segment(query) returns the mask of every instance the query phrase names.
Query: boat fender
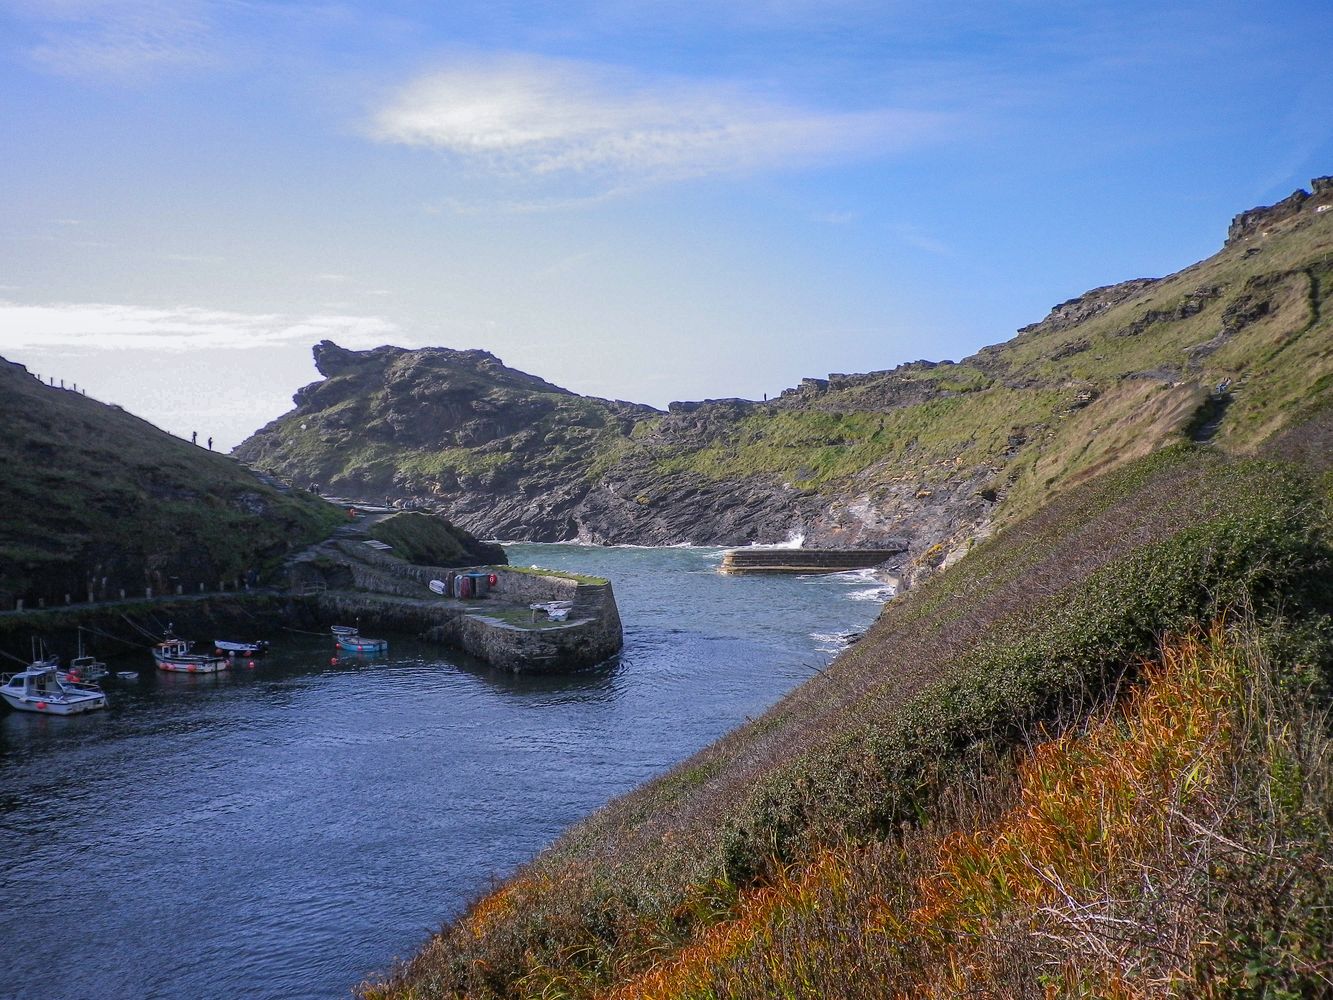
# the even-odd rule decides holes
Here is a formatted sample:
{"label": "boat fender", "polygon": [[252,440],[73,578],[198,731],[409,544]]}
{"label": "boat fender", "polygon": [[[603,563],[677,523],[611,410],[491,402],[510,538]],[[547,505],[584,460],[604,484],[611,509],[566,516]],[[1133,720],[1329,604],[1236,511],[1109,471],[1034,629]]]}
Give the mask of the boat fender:
{"label": "boat fender", "polygon": [[43,711],[47,709],[49,703],[45,702],[36,702],[36,708]]}
{"label": "boat fender", "polygon": [[488,584],[493,587],[497,584],[498,580],[497,574],[491,573],[488,577]]}

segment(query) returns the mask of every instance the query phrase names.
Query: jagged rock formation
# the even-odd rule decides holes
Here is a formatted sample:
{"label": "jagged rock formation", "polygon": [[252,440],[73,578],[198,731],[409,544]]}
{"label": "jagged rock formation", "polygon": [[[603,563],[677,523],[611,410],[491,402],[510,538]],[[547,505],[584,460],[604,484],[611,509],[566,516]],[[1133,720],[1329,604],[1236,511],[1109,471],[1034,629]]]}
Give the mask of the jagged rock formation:
{"label": "jagged rock formation", "polygon": [[1327,295],[1333,246],[1333,179],[1323,178],[1277,205],[1237,215],[1221,253],[1174,275],[1107,285],[1057,305],[1045,319],[959,363],[919,361],[876,372],[809,378],[770,402],[730,399],[672,403],[665,413],[640,404],[584,397],[506,366],[488,352],[445,349],[347,351],[325,341],[314,349],[323,380],[296,393],[296,409],[256,433],[237,454],[260,469],[370,499],[400,498],[427,501],[476,534],[498,538],[654,544],[778,542],[794,534],[822,547],[874,546],[907,537],[916,576],[957,557],[970,542],[1039,505],[1046,495],[1202,428],[1222,447],[1247,449],[1291,418],[1295,404],[1327,393],[1331,373]]}

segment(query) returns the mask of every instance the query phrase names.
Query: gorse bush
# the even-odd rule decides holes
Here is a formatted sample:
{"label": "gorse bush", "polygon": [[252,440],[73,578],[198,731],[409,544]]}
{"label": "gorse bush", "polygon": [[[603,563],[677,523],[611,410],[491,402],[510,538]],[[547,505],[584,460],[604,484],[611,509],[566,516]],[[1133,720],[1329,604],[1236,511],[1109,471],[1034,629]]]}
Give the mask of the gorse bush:
{"label": "gorse bush", "polygon": [[1166,641],[1135,687],[1107,711],[992,765],[987,774],[965,777],[940,800],[935,822],[899,837],[823,850],[806,863],[782,870],[768,886],[743,893],[732,916],[610,994],[617,1000],[654,1000],[789,997],[993,997],[1316,996],[1332,990],[1328,904],[1333,901],[1330,794],[1333,765],[1323,717],[1306,698],[1280,693],[1282,667],[1267,658],[1252,626],[1228,629],[1217,623],[1212,630]]}

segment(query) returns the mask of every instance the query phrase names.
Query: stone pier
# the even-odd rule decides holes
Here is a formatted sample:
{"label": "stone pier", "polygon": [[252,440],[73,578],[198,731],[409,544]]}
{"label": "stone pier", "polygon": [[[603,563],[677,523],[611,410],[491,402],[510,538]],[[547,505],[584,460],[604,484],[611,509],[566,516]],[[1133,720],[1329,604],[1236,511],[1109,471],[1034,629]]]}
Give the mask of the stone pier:
{"label": "stone pier", "polygon": [[905,542],[901,547],[873,549],[778,549],[752,548],[725,551],[719,572],[731,574],[786,573],[793,574],[818,574],[843,572],[873,568],[908,551]]}

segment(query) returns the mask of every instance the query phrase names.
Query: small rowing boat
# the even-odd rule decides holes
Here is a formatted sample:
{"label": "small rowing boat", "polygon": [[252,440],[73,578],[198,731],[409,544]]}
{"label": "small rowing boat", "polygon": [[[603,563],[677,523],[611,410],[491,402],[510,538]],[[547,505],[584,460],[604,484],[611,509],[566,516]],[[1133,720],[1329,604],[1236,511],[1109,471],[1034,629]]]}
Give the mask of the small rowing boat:
{"label": "small rowing boat", "polygon": [[360,636],[358,627],[338,626],[333,626],[331,630],[338,648],[348,652],[365,653],[381,653],[387,651],[387,640]]}

